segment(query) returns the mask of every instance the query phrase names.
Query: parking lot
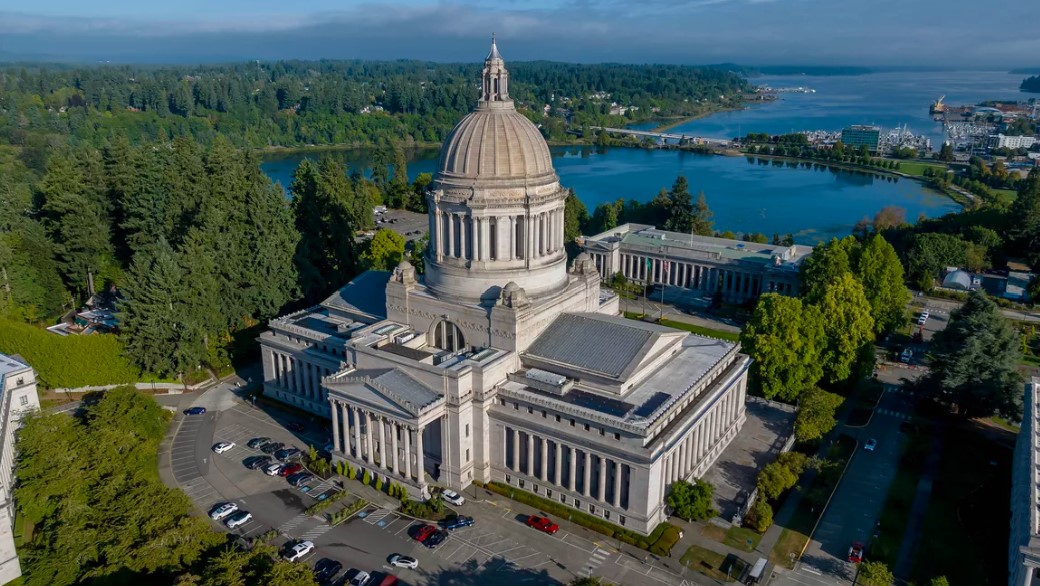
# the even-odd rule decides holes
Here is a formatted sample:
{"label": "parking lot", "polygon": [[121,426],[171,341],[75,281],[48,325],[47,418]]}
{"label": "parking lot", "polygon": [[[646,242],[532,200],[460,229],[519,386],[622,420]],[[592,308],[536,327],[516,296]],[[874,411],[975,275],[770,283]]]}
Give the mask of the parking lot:
{"label": "parking lot", "polygon": [[[525,526],[526,517],[538,511],[480,489],[467,489],[461,513],[475,518],[475,525],[454,530],[442,544],[430,550],[411,537],[421,522],[391,510],[394,500],[370,495],[371,504],[343,524],[332,528],[324,519],[307,515],[305,511],[320,498],[340,489],[333,480],[315,479],[301,487],[293,487],[283,478],[247,468],[242,461],[263,452],[246,446],[253,437],[264,437],[305,450],[311,445],[321,449],[327,436],[324,421],[308,421],[238,400],[202,396],[199,403],[217,406],[203,415],[177,415],[175,434],[169,448],[169,466],[176,483],[186,491],[204,515],[221,502],[233,502],[253,518],[230,533],[251,538],[273,529],[279,535],[269,543],[278,547],[297,539],[313,541],[316,547],[298,562],[312,565],[324,557],[340,561],[348,573],[351,569],[397,575],[405,583],[425,583],[449,580],[453,575],[466,576],[467,583],[480,584],[568,582],[576,577],[595,575],[620,583],[681,584],[682,578],[662,567],[662,563],[619,553],[609,539],[558,519],[562,529],[554,535],[543,534]],[[419,559],[419,569],[392,568],[388,559],[394,552]],[[219,455],[212,451],[217,442],[233,442],[235,447]],[[284,426],[294,420],[306,426],[299,434],[288,431]],[[359,494],[370,490],[351,480],[345,488]],[[227,531],[222,522],[212,521],[214,527]]]}

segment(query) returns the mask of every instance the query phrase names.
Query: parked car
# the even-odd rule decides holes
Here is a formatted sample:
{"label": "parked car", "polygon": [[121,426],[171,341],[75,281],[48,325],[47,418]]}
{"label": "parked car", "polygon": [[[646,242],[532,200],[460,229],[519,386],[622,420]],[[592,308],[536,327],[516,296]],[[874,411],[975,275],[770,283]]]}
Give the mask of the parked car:
{"label": "parked car", "polygon": [[443,524],[444,528],[449,530],[453,530],[465,527],[469,527],[474,525],[474,520],[472,517],[464,516],[458,516],[445,520]]}
{"label": "parked car", "polygon": [[265,437],[259,437],[250,439],[247,443],[247,446],[252,449],[259,449],[271,442],[271,438]]}
{"label": "parked car", "polygon": [[257,455],[246,458],[243,462],[248,469],[255,470],[270,465],[272,461],[269,456]]}
{"label": "parked car", "polygon": [[227,452],[234,448],[235,446],[234,442],[220,442],[215,444],[212,449],[215,453],[220,454]]}
{"label": "parked car", "polygon": [[864,551],[864,543],[857,541],[850,546],[848,554],[848,561],[855,563],[859,563],[863,561]]}
{"label": "parked car", "polygon": [[555,534],[559,530],[559,526],[546,517],[532,516],[527,517],[526,524],[529,526],[551,535]]}
{"label": "parked car", "polygon": [[284,467],[284,465],[280,463],[273,463],[264,468],[265,475],[273,476],[280,475],[281,471]]}
{"label": "parked car", "polygon": [[306,427],[305,425],[299,422],[293,422],[287,423],[286,428],[294,432],[301,432],[305,431]]}
{"label": "parked car", "polygon": [[425,541],[432,534],[438,530],[432,525],[424,525],[415,533],[415,540],[421,543]]}
{"label": "parked car", "polygon": [[242,525],[248,522],[252,519],[251,513],[244,511],[238,511],[224,522],[228,529],[233,529]]}
{"label": "parked car", "polygon": [[273,454],[278,451],[284,448],[285,444],[278,442],[271,442],[262,446],[261,451],[266,454]]}
{"label": "parked car", "polygon": [[304,469],[302,465],[298,463],[293,464],[284,465],[278,473],[280,476],[287,477],[302,471]]}
{"label": "parked car", "polygon": [[363,571],[359,571],[349,582],[350,586],[365,586],[369,583],[371,579],[371,575],[367,572]]}
{"label": "parked car", "polygon": [[309,541],[298,541],[288,547],[283,555],[283,559],[290,562],[294,562],[302,558],[311,552],[314,548],[313,542]]}
{"label": "parked car", "polygon": [[447,489],[442,491],[441,495],[444,500],[454,505],[458,506],[462,506],[465,502],[465,498],[455,492]]}
{"label": "parked car", "polygon": [[912,361],[913,355],[913,351],[908,348],[901,353],[900,358],[900,362],[908,364]]}
{"label": "parked car", "polygon": [[415,558],[399,554],[393,554],[389,559],[390,566],[413,569],[418,568],[418,560]]}
{"label": "parked car", "polygon": [[292,460],[298,458],[302,456],[301,450],[294,448],[287,448],[276,451],[274,455],[278,459],[282,461],[287,461]]}
{"label": "parked car", "polygon": [[877,439],[871,438],[867,440],[863,448],[867,451],[875,451],[877,444]]}
{"label": "parked car", "polygon": [[194,415],[200,415],[206,413],[206,408],[198,406],[192,407],[184,410],[184,414],[189,416]]}
{"label": "parked car", "polygon": [[210,511],[210,517],[214,520],[220,520],[238,511],[239,507],[234,503],[227,502],[219,504]]}
{"label": "parked car", "polygon": [[443,530],[436,530],[422,541],[423,545],[431,549],[443,543],[448,538],[448,532]]}
{"label": "parked car", "polygon": [[315,564],[314,571],[315,580],[320,584],[328,584],[332,583],[333,579],[343,568],[343,564],[339,561],[328,558],[322,558]]}
{"label": "parked car", "polygon": [[293,486],[298,487],[308,482],[314,478],[314,475],[308,472],[299,472],[288,477],[287,479],[289,483]]}

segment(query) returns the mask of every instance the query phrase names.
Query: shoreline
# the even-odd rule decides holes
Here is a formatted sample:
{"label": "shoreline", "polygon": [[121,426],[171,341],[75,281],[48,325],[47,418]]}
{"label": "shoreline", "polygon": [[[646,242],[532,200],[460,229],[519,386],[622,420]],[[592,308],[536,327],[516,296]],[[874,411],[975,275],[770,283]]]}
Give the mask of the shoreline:
{"label": "shoreline", "polygon": [[691,116],[682,117],[678,118],[649,130],[648,132],[659,133],[663,133],[683,124],[711,116],[717,114],[735,111],[741,111],[747,108],[746,104],[739,107],[725,108],[701,113]]}

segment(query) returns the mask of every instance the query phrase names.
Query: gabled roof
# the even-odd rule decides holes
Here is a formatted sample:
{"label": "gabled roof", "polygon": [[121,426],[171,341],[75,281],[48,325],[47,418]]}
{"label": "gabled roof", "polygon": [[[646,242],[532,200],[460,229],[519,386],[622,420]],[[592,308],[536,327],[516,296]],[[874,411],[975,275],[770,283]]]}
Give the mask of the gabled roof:
{"label": "gabled roof", "polygon": [[643,361],[657,353],[656,347],[686,337],[685,333],[664,326],[595,313],[566,313],[559,316],[524,353],[525,358],[571,368],[622,382],[636,372]]}
{"label": "gabled roof", "polygon": [[394,368],[354,370],[324,383],[331,393],[343,395],[355,402],[368,405],[400,417],[417,417],[444,402],[443,396],[401,370]]}

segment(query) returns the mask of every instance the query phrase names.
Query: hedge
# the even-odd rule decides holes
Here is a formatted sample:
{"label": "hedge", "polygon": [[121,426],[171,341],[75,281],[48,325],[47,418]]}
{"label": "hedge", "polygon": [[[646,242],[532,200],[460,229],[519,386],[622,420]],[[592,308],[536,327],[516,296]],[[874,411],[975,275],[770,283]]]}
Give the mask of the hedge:
{"label": "hedge", "polygon": [[358,500],[344,508],[331,514],[328,517],[330,524],[334,526],[341,523],[351,516],[365,507],[368,503],[363,499],[358,499]]}
{"label": "hedge", "polygon": [[137,382],[142,379],[139,371],[130,364],[123,354],[123,345],[114,335],[60,336],[34,326],[0,317],[0,353],[21,355],[35,370],[42,386],[50,388],[72,388]]}
{"label": "hedge", "polygon": [[485,488],[522,503],[529,505],[597,532],[659,555],[667,555],[679,538],[679,529],[669,523],[660,523],[650,535],[646,536],[613,524],[605,520],[574,509],[562,504],[498,482],[490,482]]}

